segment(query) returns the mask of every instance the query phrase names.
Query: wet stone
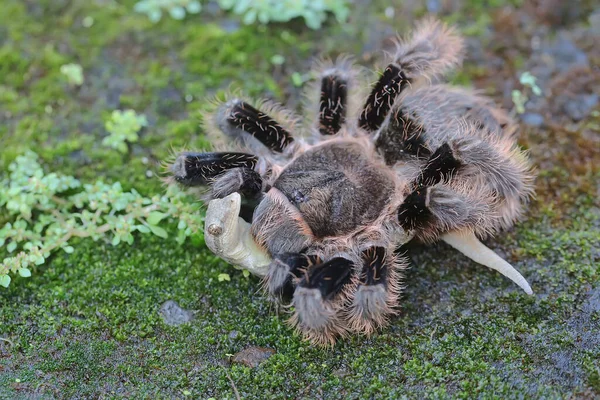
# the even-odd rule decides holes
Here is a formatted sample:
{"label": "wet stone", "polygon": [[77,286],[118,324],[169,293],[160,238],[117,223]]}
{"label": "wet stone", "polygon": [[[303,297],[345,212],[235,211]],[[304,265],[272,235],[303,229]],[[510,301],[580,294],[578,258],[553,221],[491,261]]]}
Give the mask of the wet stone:
{"label": "wet stone", "polygon": [[587,117],[593,110],[599,102],[598,95],[596,94],[588,94],[586,95],[580,95],[575,97],[564,105],[565,112],[571,119],[575,121],[579,121]]}
{"label": "wet stone", "polygon": [[175,326],[183,324],[188,322],[193,319],[193,312],[184,309],[179,306],[178,303],[172,300],[168,300],[162,305],[160,309],[160,313],[164,321],[168,325]]}
{"label": "wet stone", "polygon": [[592,34],[600,36],[600,9],[598,9],[590,15],[588,19]]}
{"label": "wet stone", "polygon": [[541,115],[537,113],[525,113],[520,117],[523,122],[524,123],[530,126],[537,127],[541,127],[544,122],[544,117]]}
{"label": "wet stone", "polygon": [[585,52],[578,47],[566,34],[558,34],[560,35],[549,50],[549,54],[554,58],[555,67],[560,71],[563,72],[568,70],[574,66],[585,66],[589,65],[588,57]]}
{"label": "wet stone", "polygon": [[251,368],[254,368],[274,354],[277,353],[273,349],[261,347],[249,347],[235,354],[231,359],[232,363],[242,364]]}

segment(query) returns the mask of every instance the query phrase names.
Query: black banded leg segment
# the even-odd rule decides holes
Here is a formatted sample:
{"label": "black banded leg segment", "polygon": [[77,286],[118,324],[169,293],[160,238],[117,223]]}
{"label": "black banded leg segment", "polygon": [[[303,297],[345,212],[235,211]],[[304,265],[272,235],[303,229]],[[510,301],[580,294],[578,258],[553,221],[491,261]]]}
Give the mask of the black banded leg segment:
{"label": "black banded leg segment", "polygon": [[467,229],[473,231],[486,232],[486,218],[490,218],[492,211],[492,200],[484,195],[458,191],[446,184],[440,183],[433,186],[421,187],[409,194],[399,208],[398,213],[398,219],[401,226],[406,230],[414,230],[418,239],[429,243],[435,241],[442,233],[456,230]]}
{"label": "black banded leg segment", "polygon": [[360,285],[365,286],[371,286],[385,283],[387,276],[386,277],[387,271],[385,267],[386,252],[384,247],[373,247],[363,252],[363,262],[364,262],[360,277]]}
{"label": "black banded leg segment", "polygon": [[[429,210],[432,186],[442,182],[450,180],[459,168],[463,165],[461,161],[456,158],[452,149],[448,143],[444,143],[430,156],[428,161],[416,180],[413,185],[416,189],[406,197],[404,201],[400,206],[398,212],[398,219],[401,226],[406,230],[413,230],[422,228],[431,223],[434,217],[430,209]],[[441,193],[439,189],[434,189]]]}
{"label": "black banded leg segment", "polygon": [[359,126],[369,132],[373,132],[379,129],[394,103],[398,95],[402,92],[409,82],[408,78],[400,68],[394,64],[389,64],[381,76],[374,86],[364,106],[359,119]]}
{"label": "black banded leg segment", "polygon": [[430,156],[426,165],[420,174],[416,182],[416,185],[421,186],[430,186],[440,182],[449,180],[462,165],[461,161],[456,158],[452,149],[448,143],[444,143]]}
{"label": "black banded leg segment", "polygon": [[245,198],[250,199],[257,197],[258,194],[262,192],[262,186],[263,182],[259,173],[249,168],[242,167],[228,170],[219,175],[213,180],[212,187],[212,198],[223,198],[235,192],[237,192]]}
{"label": "black banded leg segment", "polygon": [[392,114],[388,124],[380,132],[375,144],[378,150],[383,156],[386,164],[393,165],[397,162],[409,158],[427,159],[431,154],[431,150],[427,146],[425,139],[425,132],[423,127],[414,115],[408,115],[401,107]]}
{"label": "black banded leg segment", "polygon": [[236,168],[245,168],[251,170],[254,168],[258,160],[256,156],[246,153],[224,152],[203,153],[189,152],[184,152],[178,155],[174,163],[170,166],[170,170],[176,182],[186,186],[203,186],[211,184],[216,177],[228,170]]}
{"label": "black banded leg segment", "polygon": [[325,300],[330,300],[336,296],[350,280],[352,269],[352,262],[342,257],[338,257],[321,264],[316,265],[311,269],[307,273],[301,280],[298,286],[310,289],[315,289],[319,290],[321,297]]}
{"label": "black banded leg segment", "polygon": [[318,262],[318,257],[299,253],[284,253],[275,255],[269,266],[269,270],[265,282],[265,286],[269,293],[285,300],[291,299],[297,282],[306,272],[309,268]]}
{"label": "black banded leg segment", "polygon": [[359,279],[357,290],[353,296],[349,311],[350,327],[355,331],[368,334],[384,324],[389,316],[395,312],[394,308],[398,299],[400,288],[398,281],[399,277],[394,269],[393,257],[387,258],[386,249],[382,247],[372,247],[362,253],[363,266]]}
{"label": "black banded leg segment", "polygon": [[294,139],[291,135],[282,125],[266,114],[258,110],[249,104],[240,100],[236,100],[230,107],[227,112],[226,119],[227,123],[232,127],[240,130],[254,137],[271,150],[279,153],[283,152],[288,145],[292,143]]}
{"label": "black banded leg segment", "polygon": [[422,227],[431,221],[432,217],[432,213],[428,208],[430,187],[422,187],[415,190],[406,197],[404,201],[400,206],[398,210],[398,220],[403,229],[407,231],[411,231]]}
{"label": "black banded leg segment", "polygon": [[339,131],[346,120],[348,85],[347,80],[335,74],[331,74],[323,77],[321,80],[321,90],[319,108],[319,132],[323,135],[334,135]]}
{"label": "black banded leg segment", "polygon": [[348,290],[352,284],[353,262],[339,256],[321,264],[316,265],[307,270],[305,275],[300,279],[294,293],[292,303],[295,309],[295,313],[290,321],[303,333],[305,337],[315,342],[326,345],[335,343],[335,338],[346,331],[346,324],[342,318],[341,312],[348,297]]}

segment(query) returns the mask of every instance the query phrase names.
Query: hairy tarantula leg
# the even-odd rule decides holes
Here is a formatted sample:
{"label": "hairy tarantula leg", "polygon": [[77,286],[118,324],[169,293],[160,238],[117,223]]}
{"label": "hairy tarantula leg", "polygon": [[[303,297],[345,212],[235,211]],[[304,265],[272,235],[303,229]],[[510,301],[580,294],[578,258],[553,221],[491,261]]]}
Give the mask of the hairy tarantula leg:
{"label": "hairy tarantula leg", "polygon": [[327,74],[321,78],[321,88],[319,108],[319,132],[323,135],[334,135],[339,131],[346,120],[348,89],[348,80],[338,74],[337,75],[335,69],[331,74]]}
{"label": "hairy tarantula leg", "polygon": [[451,178],[453,175],[462,164],[454,155],[453,150],[448,143],[444,143],[430,156],[428,162],[419,175],[416,182],[417,186],[431,186],[441,181],[445,181]]}
{"label": "hairy tarantula leg", "polygon": [[532,295],[533,292],[528,282],[515,268],[478,240],[474,233],[470,232],[455,232],[443,234],[442,239],[456,249],[474,261],[497,271],[511,280],[524,290],[528,295]]}
{"label": "hairy tarantula leg", "polygon": [[176,182],[188,186],[202,186],[210,184],[212,180],[227,170],[237,168],[242,168],[253,169],[258,161],[257,157],[253,155],[245,153],[223,152],[202,153],[190,152],[184,152],[178,155],[174,163],[170,166],[170,170]]}
{"label": "hairy tarantula leg", "polygon": [[403,108],[397,108],[390,116],[389,121],[381,130],[376,140],[375,145],[379,152],[382,154],[387,165],[393,165],[407,156],[419,159],[427,158],[431,155],[431,151],[428,147],[425,141],[425,131],[423,126],[415,117],[410,115]]}
{"label": "hairy tarantula leg", "polygon": [[349,288],[352,278],[353,263],[347,259],[338,256],[322,264],[316,265],[306,271],[306,275],[299,281],[293,296],[292,304],[295,308],[295,312],[290,321],[294,325],[304,334],[305,338],[322,345],[333,345],[337,336],[345,333],[346,329],[343,322],[340,318],[340,310],[348,296],[344,289]]}
{"label": "hairy tarantula leg", "polygon": [[359,118],[359,126],[369,132],[374,132],[380,127],[399,94],[406,86],[409,82],[407,77],[400,67],[393,64],[388,65],[379,79],[375,84],[363,108],[363,110]]}
{"label": "hairy tarantula leg", "polygon": [[398,209],[398,221],[405,230],[413,230],[416,237],[425,242],[433,242],[439,238],[440,234],[451,231],[466,229],[483,234],[488,234],[486,221],[493,217],[491,208],[493,200],[493,196],[484,190],[476,193],[456,189],[441,183],[433,186],[419,187],[407,196]]}
{"label": "hairy tarantula leg", "polygon": [[239,137],[248,134],[255,138],[272,151],[280,153],[284,151],[287,146],[291,144],[294,140],[290,133],[278,122],[269,116],[249,104],[239,99],[235,99],[228,102],[221,107],[217,113],[218,123],[219,128],[232,137]]}
{"label": "hairy tarantula leg", "polygon": [[430,189],[429,187],[421,187],[423,188],[418,188],[408,195],[398,209],[398,220],[403,229],[407,231],[412,231],[419,228],[427,223],[431,218],[431,212],[428,207],[429,205],[430,197],[429,193]]}
{"label": "hairy tarantula leg", "polygon": [[[437,237],[441,231],[453,230],[442,235],[443,240],[476,262],[498,271],[524,289],[526,293],[532,294],[531,288],[525,279],[513,267],[484,245],[477,239],[473,231],[483,215],[490,212],[482,208],[473,199],[461,198],[457,193],[453,193],[443,187],[431,187],[419,188],[409,195],[400,207],[398,212],[399,222],[404,229],[418,229],[422,239],[427,240]],[[462,233],[456,232],[456,228],[462,228]]]}
{"label": "hairy tarantula leg", "polygon": [[462,58],[463,46],[462,39],[456,34],[454,30],[437,21],[431,20],[425,20],[418,25],[409,40],[403,41],[398,41],[395,52],[391,60],[369,95],[359,119],[359,126],[370,133],[378,130],[384,121],[397,98],[408,85],[420,77],[428,79],[442,74],[459,64]]}
{"label": "hairy tarantula leg", "polygon": [[510,142],[488,142],[475,137],[464,137],[450,141],[453,155],[460,160],[467,167],[474,169],[479,174],[484,175],[489,185],[503,197],[517,197],[527,198],[531,191],[532,179],[529,172],[529,166],[523,160],[522,154],[519,149]]}
{"label": "hairy tarantula leg", "polygon": [[247,198],[254,198],[262,191],[263,181],[259,173],[249,168],[244,167],[240,168],[236,168],[225,171],[214,180],[212,186],[212,198],[222,198],[236,192]]}
{"label": "hairy tarantula leg", "polygon": [[369,334],[386,323],[389,316],[396,313],[395,309],[401,288],[399,284],[398,266],[393,257],[386,256],[386,249],[382,247],[372,247],[362,253],[363,267],[359,277],[358,289],[351,296],[351,303],[348,311],[349,325],[353,331]]}
{"label": "hairy tarantula leg", "polygon": [[269,270],[265,280],[265,286],[269,293],[278,297],[289,299],[292,297],[296,284],[294,281],[302,277],[302,274],[310,267],[318,262],[318,257],[299,253],[283,253],[275,256],[269,266]]}
{"label": "hairy tarantula leg", "polygon": [[267,252],[256,243],[250,232],[250,225],[238,216],[240,212],[241,202],[241,197],[239,193],[234,193],[222,199],[215,199],[209,202],[205,220],[205,242],[212,252],[230,264],[237,265],[259,276],[266,276],[271,259]]}

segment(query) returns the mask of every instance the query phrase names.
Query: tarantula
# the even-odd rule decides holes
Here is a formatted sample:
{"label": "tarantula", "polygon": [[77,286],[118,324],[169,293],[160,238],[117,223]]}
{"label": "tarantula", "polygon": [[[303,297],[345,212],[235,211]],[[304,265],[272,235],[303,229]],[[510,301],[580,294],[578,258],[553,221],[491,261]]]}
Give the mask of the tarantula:
{"label": "tarantula", "polygon": [[321,62],[315,72],[318,77],[309,94],[304,122],[279,106],[268,102],[252,103],[233,96],[217,105],[213,113],[206,118],[208,133],[220,131],[235,143],[235,151],[201,153],[182,151],[169,166],[170,179],[186,186],[207,186],[209,199],[205,229],[206,244],[220,257],[264,277],[265,291],[282,301],[290,300],[294,310],[290,321],[307,339],[319,344],[333,344],[336,338],[352,332],[369,334],[386,323],[397,310],[401,275],[408,262],[395,251],[412,238],[428,243],[441,239],[478,262],[503,273],[531,295],[531,288],[521,274],[477,239],[510,227],[520,215],[531,192],[533,176],[524,154],[515,143],[516,125],[488,99],[473,92],[439,83],[446,73],[461,63],[464,43],[453,29],[433,20],[421,21],[410,38],[398,40],[385,68],[363,101],[360,97],[364,73],[347,58]]}

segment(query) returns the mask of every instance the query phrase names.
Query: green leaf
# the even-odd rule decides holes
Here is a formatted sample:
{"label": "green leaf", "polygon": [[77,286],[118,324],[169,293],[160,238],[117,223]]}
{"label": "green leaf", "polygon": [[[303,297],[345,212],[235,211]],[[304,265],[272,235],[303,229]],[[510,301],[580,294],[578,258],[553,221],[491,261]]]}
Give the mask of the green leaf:
{"label": "green leaf", "polygon": [[73,253],[74,249],[72,246],[67,246],[63,247],[63,249],[66,253],[70,254]]}
{"label": "green leaf", "polygon": [[161,212],[153,211],[155,212],[151,212],[147,218],[147,222],[151,225],[156,225],[163,219],[168,215],[166,214]]}
{"label": "green leaf", "polygon": [[187,237],[187,236],[184,230],[179,230],[177,235],[176,242],[181,245],[182,244],[184,243]]}
{"label": "green leaf", "polygon": [[298,72],[294,72],[291,77],[293,85],[297,87],[301,87],[303,84],[303,80],[302,76]]}
{"label": "green leaf", "polygon": [[127,243],[131,245],[132,243],[133,245],[134,238],[132,234],[130,233],[128,233],[123,236],[123,240]]}
{"label": "green leaf", "polygon": [[135,227],[139,232],[144,233],[148,233],[152,230],[146,226],[142,225],[136,225]]}
{"label": "green leaf", "polygon": [[180,20],[184,19],[185,17],[185,10],[184,8],[179,6],[175,6],[169,10],[169,13],[173,19]]}
{"label": "green leaf", "polygon": [[6,275],[2,275],[4,276],[0,276],[0,286],[2,286],[6,288],[8,287],[11,281],[11,280],[10,276]]}
{"label": "green leaf", "polygon": [[17,245],[17,243],[13,241],[14,242],[10,242],[7,246],[7,250],[9,253],[14,251],[16,249]]}
{"label": "green leaf", "polygon": [[188,13],[192,14],[196,14],[200,12],[202,8],[201,3],[198,1],[193,0],[188,3],[186,7]]}
{"label": "green leaf", "polygon": [[151,225],[150,228],[155,235],[166,239],[168,236],[167,231],[162,228],[157,226]]}
{"label": "green leaf", "polygon": [[31,271],[27,268],[20,268],[18,271],[19,275],[22,277],[31,277]]}
{"label": "green leaf", "polygon": [[229,274],[225,273],[222,273],[218,275],[218,280],[219,282],[226,281],[230,281],[231,279]]}

